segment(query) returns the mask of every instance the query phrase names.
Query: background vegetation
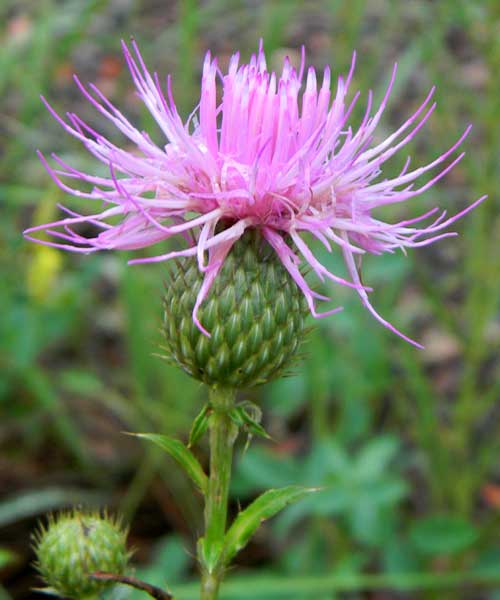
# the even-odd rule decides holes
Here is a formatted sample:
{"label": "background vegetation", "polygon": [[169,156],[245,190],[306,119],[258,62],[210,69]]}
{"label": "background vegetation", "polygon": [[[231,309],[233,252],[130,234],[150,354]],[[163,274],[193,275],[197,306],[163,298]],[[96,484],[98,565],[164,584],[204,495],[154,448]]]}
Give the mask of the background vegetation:
{"label": "background vegetation", "polygon": [[[457,225],[462,236],[413,253],[366,260],[364,277],[376,287],[375,301],[381,312],[427,345],[419,352],[377,325],[360,306],[354,294],[334,289],[345,312],[316,324],[298,375],[247,394],[263,406],[266,426],[275,442],[256,442],[238,461],[233,495],[235,507],[266,487],[300,482],[327,487],[324,493],[291,509],[265,527],[239,559],[238,574],[227,585],[226,599],[438,598],[443,599],[500,598],[500,387],[499,373],[500,223],[498,206],[500,139],[499,115],[500,7],[498,1],[451,0],[399,2],[387,0],[275,1],[209,0],[205,2],[154,0],[4,0],[0,5],[1,156],[0,161],[0,580],[0,599],[26,598],[37,581],[30,564],[29,536],[37,517],[72,503],[107,505],[127,515],[139,571],[153,582],[188,582],[193,576],[193,540],[201,522],[201,504],[176,466],[119,432],[154,430],[184,436],[205,395],[203,389],[153,355],[160,344],[161,294],[166,266],[127,267],[123,252],[82,258],[24,242],[20,233],[24,227],[51,219],[62,196],[36,159],[35,150],[55,151],[74,164],[92,169],[93,162],[76,141],[65,136],[43,107],[38,94],[45,94],[59,111],[73,110],[104,128],[109,127],[80,97],[70,75],[93,81],[149,132],[158,132],[135,96],[120,53],[120,38],[136,37],[151,69],[174,75],[174,93],[184,115],[196,104],[202,58],[207,47],[225,59],[236,48],[247,58],[261,37],[276,68],[286,52],[295,58],[302,43],[306,45],[308,61],[320,68],[329,62],[335,71],[346,72],[354,48],[360,57],[352,88],[381,95],[394,61],[400,62],[398,80],[380,133],[388,132],[416,107],[432,84],[437,84],[438,109],[409,150],[418,164],[446,150],[470,121],[474,123],[465,160],[414,208],[416,214],[439,203],[454,213],[484,192],[490,200]],[[196,598],[192,584],[186,583],[178,598]]]}

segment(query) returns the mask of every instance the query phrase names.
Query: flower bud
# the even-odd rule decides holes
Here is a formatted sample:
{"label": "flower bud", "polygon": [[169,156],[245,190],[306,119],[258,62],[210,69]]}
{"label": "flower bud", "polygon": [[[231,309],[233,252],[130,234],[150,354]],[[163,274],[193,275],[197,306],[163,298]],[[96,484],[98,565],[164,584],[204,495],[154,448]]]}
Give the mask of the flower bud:
{"label": "flower bud", "polygon": [[198,310],[199,321],[211,336],[206,336],[193,321],[193,308],[204,277],[195,258],[186,258],[178,260],[165,294],[164,307],[164,332],[168,359],[193,377],[207,384],[238,388],[243,388],[266,382],[280,375],[290,367],[305,334],[304,325],[307,309],[303,295],[274,251],[256,230],[247,230],[232,248],[213,284],[207,297]]}
{"label": "flower bud", "polygon": [[70,512],[49,517],[48,525],[41,527],[33,536],[35,544],[34,548],[37,560],[35,565],[41,576],[52,592],[58,595],[79,600],[83,598],[91,598],[112,584],[92,579],[89,575],[97,571],[111,572],[115,574],[124,574],[130,554],[126,548],[127,531],[118,520],[95,512],[89,513],[74,510]]}

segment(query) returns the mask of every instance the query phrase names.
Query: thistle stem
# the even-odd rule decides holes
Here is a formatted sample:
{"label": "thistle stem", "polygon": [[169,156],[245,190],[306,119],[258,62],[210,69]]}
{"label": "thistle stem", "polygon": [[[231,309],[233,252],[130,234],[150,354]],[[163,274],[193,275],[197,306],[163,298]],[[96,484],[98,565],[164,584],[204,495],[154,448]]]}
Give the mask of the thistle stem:
{"label": "thistle stem", "polygon": [[225,565],[220,563],[219,554],[222,547],[226,529],[229,488],[231,473],[233,447],[238,431],[237,427],[232,421],[229,413],[234,404],[235,391],[230,389],[214,388],[210,390],[210,402],[213,412],[210,419],[210,473],[205,502],[205,534],[202,546],[199,550],[202,576],[201,600],[217,600],[221,581],[224,575]]}
{"label": "thistle stem", "polygon": [[[148,583],[134,577],[100,571],[96,571],[90,575],[91,578],[99,581],[119,583],[130,586],[145,592],[157,600],[173,600],[173,596],[169,593],[155,586],[148,584]],[[98,599],[100,595],[96,595],[91,598],[87,597],[86,600]]]}

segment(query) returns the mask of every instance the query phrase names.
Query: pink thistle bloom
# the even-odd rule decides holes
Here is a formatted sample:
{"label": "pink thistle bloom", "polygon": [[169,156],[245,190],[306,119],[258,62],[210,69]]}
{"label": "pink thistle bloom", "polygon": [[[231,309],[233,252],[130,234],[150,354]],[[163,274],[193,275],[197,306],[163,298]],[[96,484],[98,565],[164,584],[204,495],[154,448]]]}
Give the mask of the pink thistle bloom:
{"label": "pink thistle bloom", "polygon": [[[417,111],[381,143],[373,143],[374,134],[390,96],[396,74],[396,64],[380,106],[372,110],[372,92],[368,93],[366,111],[356,132],[347,123],[360,92],[347,104],[346,98],[354,70],[355,54],[347,78],[339,77],[334,97],[330,89],[330,69],[326,67],[319,87],[314,68],[308,68],[303,92],[304,51],[298,74],[286,58],[280,77],[268,71],[262,45],[247,65],[239,65],[239,54],[232,55],[226,75],[222,73],[208,52],[204,61],[200,102],[184,125],[177,111],[168,76],[165,90],[157,74],[148,71],[134,40],[131,51],[123,42],[123,51],[138,94],[164,133],[167,143],[159,148],[145,132],[139,131],[92,83],[86,88],[75,75],[75,81],[83,95],[135,145],[134,151],[119,148],[73,113],[68,113],[66,122],[43,100],[52,114],[66,131],[82,142],[86,149],[109,168],[109,177],[100,177],[74,169],[53,153],[56,168],[52,168],[40,152],[40,158],[55,182],[66,192],[89,200],[97,208],[85,216],[61,206],[67,218],[25,230],[26,237],[44,244],[86,254],[100,250],[133,250],[148,247],[180,233],[189,243],[186,249],[128,261],[132,263],[158,262],[181,256],[196,257],[204,279],[193,313],[193,319],[207,336],[196,315],[233,244],[250,228],[257,228],[275,251],[303,293],[314,318],[336,313],[340,308],[318,313],[316,300],[330,300],[312,290],[299,269],[305,261],[321,281],[328,280],[355,289],[365,307],[379,322],[412,344],[419,346],[379,315],[368,298],[369,289],[362,284],[357,264],[364,253],[378,254],[427,245],[456,233],[443,231],[485,199],[480,198],[450,219],[436,208],[416,217],[389,224],[372,215],[376,208],[409,200],[428,190],[460,161],[464,155],[452,156],[469,132],[470,125],[450,148],[427,165],[409,170],[410,158],[397,178],[381,178],[383,164],[413,139],[434,111],[433,87]],[[333,273],[320,263],[302,236],[308,232],[330,251],[336,246],[342,253],[351,282]],[[81,223],[91,224],[100,232],[94,237],[83,237],[73,227]],[[89,193],[72,187],[67,182],[75,179],[92,185]],[[31,235],[40,230],[59,241],[38,240]],[[438,167],[433,177],[419,186],[415,180]],[[217,103],[218,84],[222,89],[222,101]]]}

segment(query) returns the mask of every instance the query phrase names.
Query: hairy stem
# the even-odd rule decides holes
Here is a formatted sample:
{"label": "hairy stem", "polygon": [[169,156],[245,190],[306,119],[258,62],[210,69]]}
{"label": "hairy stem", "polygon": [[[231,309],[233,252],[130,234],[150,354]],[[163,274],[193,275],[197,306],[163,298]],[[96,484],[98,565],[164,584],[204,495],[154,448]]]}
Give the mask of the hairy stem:
{"label": "hairy stem", "polygon": [[207,492],[205,500],[205,534],[199,557],[202,568],[202,579],[201,600],[217,600],[221,581],[224,575],[224,565],[220,563],[219,556],[226,530],[229,487],[230,482],[233,448],[238,431],[229,414],[234,404],[234,390],[215,388],[210,391],[210,402],[213,412],[210,419],[210,473]]}

